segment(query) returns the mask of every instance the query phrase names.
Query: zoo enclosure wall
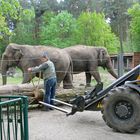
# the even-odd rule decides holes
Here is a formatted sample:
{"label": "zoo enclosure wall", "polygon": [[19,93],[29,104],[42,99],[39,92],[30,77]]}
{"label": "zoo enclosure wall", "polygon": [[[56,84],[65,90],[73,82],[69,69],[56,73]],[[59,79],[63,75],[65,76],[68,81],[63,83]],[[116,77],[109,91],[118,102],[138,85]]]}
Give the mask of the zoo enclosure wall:
{"label": "zoo enclosure wall", "polygon": [[[125,53],[123,54],[124,70],[128,71],[135,67],[136,66],[140,64],[140,52],[135,52],[133,53]],[[115,54],[113,55],[114,54],[110,55],[113,66],[114,69],[118,69],[118,58],[117,60],[118,55]]]}

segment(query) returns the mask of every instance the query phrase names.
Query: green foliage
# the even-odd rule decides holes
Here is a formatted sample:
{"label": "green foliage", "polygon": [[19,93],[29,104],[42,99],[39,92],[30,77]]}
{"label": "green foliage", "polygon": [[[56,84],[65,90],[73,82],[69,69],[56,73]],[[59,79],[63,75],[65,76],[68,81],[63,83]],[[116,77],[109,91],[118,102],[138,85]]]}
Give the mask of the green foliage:
{"label": "green foliage", "polygon": [[103,8],[102,7],[102,1],[105,1],[103,0],[64,0],[60,2],[59,5],[59,9],[62,10],[66,10],[75,17],[77,17],[83,12],[89,11],[92,12],[94,11],[101,12]]}
{"label": "green foliage", "polygon": [[118,44],[118,40],[115,35],[111,32],[111,29],[109,25],[105,20],[104,14],[97,13],[95,12],[92,13],[86,12],[87,13],[83,12],[79,17],[77,21],[77,30],[75,34],[75,38],[77,38],[77,44],[83,44],[91,46],[103,46],[107,48],[109,52],[114,53],[117,51]]}
{"label": "green foliage", "polygon": [[49,45],[57,47],[62,48],[72,45],[74,42],[72,37],[76,26],[75,25],[75,20],[72,15],[65,11],[62,12],[57,15],[58,16],[53,17],[49,23],[49,24],[44,25],[42,28],[41,36],[42,40],[41,39],[41,44],[45,45]]}
{"label": "green foliage", "polygon": [[[119,37],[120,33],[120,30],[122,30],[123,34],[123,40],[125,41],[127,38],[127,34],[128,36],[127,32],[129,24],[129,16],[127,14],[127,10],[134,2],[134,0],[102,0],[103,6],[103,11],[106,17],[110,19],[111,23],[110,21],[111,27],[112,29],[115,34]],[[121,28],[120,26],[124,27],[121,29],[119,28]]]}
{"label": "green foliage", "polygon": [[16,0],[0,0],[0,55],[1,55],[5,48],[5,47],[9,42],[9,38],[12,34],[12,31],[15,26],[16,22],[18,21],[20,17],[19,16],[20,10],[21,12],[21,7],[18,1]]}
{"label": "green foliage", "polygon": [[47,26],[50,22],[52,17],[53,19],[55,17],[55,13],[50,11],[48,11],[44,13],[42,17],[42,26]]}
{"label": "green foliage", "polygon": [[19,2],[16,0],[0,0],[0,13],[2,13],[2,16],[7,17],[5,18],[18,19],[19,17],[19,13],[21,9]]}
{"label": "green foliage", "polygon": [[82,11],[86,11],[86,10],[88,6],[88,4],[89,2],[82,0],[65,0],[61,2],[59,6],[60,6],[62,10],[66,10],[75,17],[78,17]]}
{"label": "green foliage", "polygon": [[131,20],[130,26],[130,30],[132,38],[132,41],[133,49],[135,52],[140,51],[140,5],[139,4],[135,4],[133,7],[128,10],[128,12],[130,15],[132,19]]}
{"label": "green foliage", "polygon": [[18,16],[19,14],[20,8],[21,8],[17,0],[0,0],[0,40],[2,40],[3,39],[5,35],[9,35],[7,36],[11,35],[10,29],[13,28],[10,26],[13,26],[9,23],[12,23],[12,20],[16,20],[20,17]]}
{"label": "green foliage", "polygon": [[124,53],[132,53],[133,51],[133,49],[132,42],[129,40],[125,42],[123,42],[123,49]]}
{"label": "green foliage", "polygon": [[10,36],[11,33],[10,33],[9,29],[5,20],[5,17],[2,16],[0,12],[0,55],[1,57],[3,50],[4,52],[4,45],[8,43],[5,43],[6,39],[5,36]]}
{"label": "green foliage", "polygon": [[0,13],[0,40],[3,39],[3,34],[5,34],[9,35],[10,34],[9,29],[7,26],[7,24],[5,20],[5,16],[4,18]]}
{"label": "green foliage", "polygon": [[16,30],[15,28],[14,33],[11,38],[11,42],[13,42],[19,44],[28,44],[33,45],[31,44],[36,44],[36,41],[34,35],[34,20],[35,16],[34,11],[33,9],[25,9],[21,14],[21,19],[19,23],[17,25]]}

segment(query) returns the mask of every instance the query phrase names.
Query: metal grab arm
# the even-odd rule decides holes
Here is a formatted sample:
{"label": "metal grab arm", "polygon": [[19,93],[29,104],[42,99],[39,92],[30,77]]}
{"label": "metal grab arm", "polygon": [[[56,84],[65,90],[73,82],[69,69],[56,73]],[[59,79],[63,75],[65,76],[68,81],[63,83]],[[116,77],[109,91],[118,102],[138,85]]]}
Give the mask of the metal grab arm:
{"label": "metal grab arm", "polygon": [[69,104],[65,102],[55,99],[51,99],[54,101],[65,105],[71,107],[74,105],[70,104]]}
{"label": "metal grab arm", "polygon": [[70,112],[66,110],[53,105],[51,105],[41,101],[39,101],[39,103],[46,106],[60,111],[67,114]]}
{"label": "metal grab arm", "polygon": [[39,101],[39,103],[51,108],[55,109],[64,113],[66,113],[67,116],[75,114],[77,111],[81,111],[80,112],[84,111],[85,103],[84,97],[82,96],[80,96],[76,98],[73,102],[73,104],[71,104],[55,99],[51,99],[54,101],[60,103],[69,107],[71,107],[71,111],[66,110],[62,108],[49,104],[45,103],[46,102]]}

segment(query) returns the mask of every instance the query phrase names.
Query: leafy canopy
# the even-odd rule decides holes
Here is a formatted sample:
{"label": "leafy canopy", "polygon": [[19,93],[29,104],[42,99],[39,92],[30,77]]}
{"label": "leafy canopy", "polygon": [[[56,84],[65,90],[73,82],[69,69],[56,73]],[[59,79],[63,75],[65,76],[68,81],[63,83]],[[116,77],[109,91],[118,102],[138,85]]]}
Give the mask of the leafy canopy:
{"label": "leafy canopy", "polygon": [[11,42],[13,42],[19,44],[29,44],[31,45],[36,44],[36,40],[34,36],[34,27],[35,29],[34,22],[35,14],[33,9],[27,9],[23,10],[20,16],[21,19],[20,22],[17,23],[17,27],[15,29],[13,33],[14,33],[11,37]]}
{"label": "leafy canopy", "polygon": [[140,53],[140,5],[139,4],[135,4],[133,7],[128,10],[128,12],[130,15],[132,19],[131,18],[130,26],[130,30],[132,38],[132,43],[134,52],[135,51],[139,51]]}
{"label": "leafy canopy", "polygon": [[18,22],[20,17],[19,14],[21,10],[21,7],[18,0],[0,0],[0,56],[4,50],[6,45],[9,43],[9,39],[12,34],[12,30],[13,31],[15,27],[17,22]]}
{"label": "leafy canopy", "polygon": [[73,33],[74,31],[76,26],[75,25],[75,20],[72,15],[67,12],[68,11],[64,11],[58,14],[58,15],[51,18],[50,22],[42,27],[42,31],[41,33],[42,39],[41,44],[45,45],[49,45],[62,48],[69,46],[73,44],[73,37],[72,39]]}
{"label": "leafy canopy", "polygon": [[77,32],[75,36],[77,39],[77,43],[79,44],[83,44],[93,46],[102,46],[106,47],[109,51],[115,53],[117,50],[118,39],[116,37],[111,31],[110,25],[106,22],[104,14],[100,13],[92,12],[94,13],[87,12],[83,12],[79,17],[77,21]]}
{"label": "leafy canopy", "polygon": [[15,19],[16,20],[18,20],[19,16],[20,8],[21,8],[18,1],[16,0],[0,0],[0,40],[2,40],[3,39],[5,35],[10,35],[12,29],[13,29]]}

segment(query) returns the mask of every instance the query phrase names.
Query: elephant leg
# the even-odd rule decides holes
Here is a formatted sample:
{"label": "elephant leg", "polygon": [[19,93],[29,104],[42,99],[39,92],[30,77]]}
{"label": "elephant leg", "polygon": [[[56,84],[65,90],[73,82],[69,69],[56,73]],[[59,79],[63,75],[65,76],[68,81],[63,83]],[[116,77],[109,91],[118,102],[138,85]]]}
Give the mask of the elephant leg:
{"label": "elephant leg", "polygon": [[73,88],[72,79],[72,75],[69,73],[68,72],[64,78],[63,83],[63,88],[66,89],[72,89]]}
{"label": "elephant leg", "polygon": [[57,83],[56,88],[59,88],[61,83],[61,79],[60,81],[59,77],[57,77]]}
{"label": "elephant leg", "polygon": [[101,78],[98,70],[96,69],[92,70],[91,69],[91,74],[95,79],[97,83],[101,83]]}
{"label": "elephant leg", "polygon": [[91,81],[91,74],[88,72],[85,73],[86,77],[86,87],[91,87],[91,83],[90,85]]}
{"label": "elephant leg", "polygon": [[63,80],[65,76],[64,73],[58,72],[56,72],[57,82],[57,88],[61,86],[60,85]]}

